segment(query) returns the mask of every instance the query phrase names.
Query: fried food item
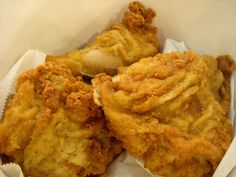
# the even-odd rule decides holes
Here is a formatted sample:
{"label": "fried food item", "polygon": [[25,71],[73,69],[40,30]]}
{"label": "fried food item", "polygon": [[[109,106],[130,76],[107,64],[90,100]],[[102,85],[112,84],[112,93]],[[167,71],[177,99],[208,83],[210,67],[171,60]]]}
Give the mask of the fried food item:
{"label": "fried food item", "polygon": [[16,93],[13,99],[11,100],[5,113],[4,120],[0,125],[0,153],[9,156],[11,161],[19,163],[22,167],[25,175],[35,177],[52,177],[56,176],[65,177],[69,176],[74,177],[98,176],[104,173],[107,165],[112,161],[114,157],[120,153],[122,149],[121,144],[110,135],[105,125],[103,111],[93,103],[93,90],[92,86],[82,82],[81,77],[75,78],[67,67],[53,63],[46,63],[48,64],[39,66],[22,74],[17,81]]}
{"label": "fried food item", "polygon": [[144,57],[153,56],[159,51],[160,46],[159,41],[157,35],[157,29],[151,25],[152,20],[155,16],[155,12],[151,8],[146,9],[143,5],[138,2],[131,2],[129,6],[130,11],[125,13],[122,23],[112,25],[106,29],[103,33],[97,36],[95,40],[84,48],[80,50],[73,51],[65,54],[61,56],[52,56],[48,55],[45,62],[52,61],[57,63],[66,64],[71,70],[74,75],[83,74],[91,76],[101,72],[105,72],[112,75],[116,73],[117,67],[125,65],[129,65],[135,62]]}
{"label": "fried food item", "polygon": [[[207,65],[208,69],[207,76],[211,86],[212,86],[212,90],[214,93],[214,95],[217,100],[221,105],[225,112],[228,113],[230,108],[230,79],[231,75],[235,68],[235,63],[233,59],[228,55],[221,55],[216,58],[217,59],[210,57],[212,56],[205,56],[203,57],[204,61]],[[222,80],[222,76],[223,78],[223,83]]]}
{"label": "fried food item", "polygon": [[232,73],[235,69],[235,63],[233,59],[228,55],[221,55],[216,58],[217,61],[217,65],[220,70],[221,70],[224,75],[224,77],[228,80],[229,80]]}
{"label": "fried food item", "polygon": [[221,90],[225,79],[222,73],[218,68],[215,58],[208,56],[200,56],[190,51],[182,53],[178,52],[173,52],[165,54],[158,54],[154,57],[144,58],[128,67],[120,67],[116,76],[112,77],[105,74],[99,74],[91,81],[95,87],[94,98],[97,103],[102,105],[111,130],[118,139],[122,141],[125,148],[133,157],[143,157],[145,162],[144,164],[152,173],[167,177],[196,177],[211,176],[221,160],[229,145],[232,139],[232,126],[229,120],[226,119],[228,111],[225,106],[225,102],[229,103],[228,95],[229,95],[228,89],[224,90],[226,94],[221,94]]}

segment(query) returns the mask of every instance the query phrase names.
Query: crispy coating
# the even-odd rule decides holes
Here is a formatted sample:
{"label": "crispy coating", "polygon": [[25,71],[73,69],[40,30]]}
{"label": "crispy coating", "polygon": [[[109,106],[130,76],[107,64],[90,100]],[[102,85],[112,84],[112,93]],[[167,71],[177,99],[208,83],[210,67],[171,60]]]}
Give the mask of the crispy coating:
{"label": "crispy coating", "polygon": [[217,62],[217,66],[222,72],[224,76],[224,80],[223,83],[220,88],[219,91],[220,96],[224,99],[221,100],[221,103],[225,111],[228,112],[230,108],[230,78],[232,73],[235,69],[235,63],[233,59],[228,55],[221,55],[216,58]]}
{"label": "crispy coating", "polygon": [[104,74],[100,74],[95,77],[92,82],[96,89],[94,95],[96,102],[100,101],[105,113],[110,129],[118,139],[122,141],[126,150],[134,157],[143,157],[145,161],[145,167],[149,169],[152,173],[167,177],[194,177],[211,176],[225,153],[232,139],[232,125],[226,118],[228,112],[225,108],[223,102],[229,102],[226,98],[219,93],[224,81],[223,73],[218,69],[217,61],[213,58],[209,56],[199,56],[192,52],[188,51],[183,53],[175,52],[164,54],[159,54],[154,57],[145,58],[134,64],[128,67],[121,67],[117,76],[111,77]]}
{"label": "crispy coating", "polygon": [[153,30],[154,34],[155,33],[157,29],[151,25],[153,19],[156,15],[155,11],[153,9],[149,8],[148,9],[143,6],[140,2],[136,1],[133,2],[128,5],[130,11],[126,11],[124,15],[123,22],[131,31],[137,31],[143,28],[143,29],[147,30],[148,29]]}
{"label": "crispy coating", "polygon": [[221,70],[224,75],[226,79],[230,79],[229,78],[234,70],[235,70],[235,63],[233,59],[228,55],[221,55],[216,58],[217,62],[217,65],[220,70]]}
{"label": "crispy coating", "polygon": [[134,2],[129,4],[130,11],[125,13],[123,20],[123,23],[114,24],[109,27],[102,33],[96,37],[95,41],[89,44],[84,48],[80,50],[76,50],[65,54],[61,56],[52,56],[48,55],[45,61],[52,61],[57,63],[66,64],[71,70],[74,75],[82,74],[86,75],[93,76],[98,73],[105,72],[111,75],[115,74],[118,67],[125,65],[129,65],[135,62],[144,57],[153,56],[159,51],[160,46],[159,41],[157,35],[157,29],[151,25],[152,20],[155,16],[155,12],[151,9],[147,9],[139,3]]}
{"label": "crispy coating", "polygon": [[119,142],[112,137],[105,126],[103,111],[93,103],[93,90],[92,86],[84,83],[80,77],[75,78],[67,67],[48,62],[48,64],[39,66],[36,69],[32,69],[22,74],[17,81],[16,93],[13,99],[11,100],[5,113],[4,120],[0,125],[0,153],[9,156],[11,161],[19,163],[22,167],[25,175],[36,177],[42,177],[40,176],[51,177],[56,176],[60,177],[75,176],[84,177],[92,175],[100,175],[104,173],[107,165],[113,160],[113,158],[121,152],[121,146]]}

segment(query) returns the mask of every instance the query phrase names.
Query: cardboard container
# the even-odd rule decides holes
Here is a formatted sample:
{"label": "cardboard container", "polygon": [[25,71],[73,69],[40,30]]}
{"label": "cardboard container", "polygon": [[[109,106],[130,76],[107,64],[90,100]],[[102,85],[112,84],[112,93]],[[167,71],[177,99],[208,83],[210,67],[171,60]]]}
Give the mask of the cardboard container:
{"label": "cardboard container", "polygon": [[[0,1],[0,8],[0,79],[2,79],[7,72],[17,60],[22,55],[30,48],[34,48],[49,54],[60,54],[73,49],[84,45],[90,41],[108,25],[120,20],[129,2],[132,1],[124,0],[117,1],[111,0],[81,0],[73,1],[59,0],[55,1],[39,0],[33,1],[23,0],[21,1],[14,0],[10,1]],[[185,0],[176,1],[172,0],[140,0],[145,6],[153,8],[157,13],[154,23],[159,29],[160,38],[163,45],[164,38],[172,38],[186,43],[188,48],[201,53],[215,55],[227,53],[236,59],[236,50],[234,49],[236,45],[236,1],[232,0],[225,1],[207,0],[203,1]],[[236,163],[232,156],[231,166]],[[227,174],[224,171],[220,174]],[[235,147],[230,148],[235,150]]]}

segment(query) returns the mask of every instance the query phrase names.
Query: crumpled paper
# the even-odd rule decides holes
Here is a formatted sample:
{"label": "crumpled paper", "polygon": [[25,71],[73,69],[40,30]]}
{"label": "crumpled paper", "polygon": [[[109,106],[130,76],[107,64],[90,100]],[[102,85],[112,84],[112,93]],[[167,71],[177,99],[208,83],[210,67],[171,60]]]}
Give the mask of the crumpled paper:
{"label": "crumpled paper", "polygon": [[[0,102],[0,119],[1,119],[5,106],[7,99],[9,95],[14,93],[15,83],[17,78],[19,74],[31,68],[44,63],[45,57],[47,55],[37,50],[28,50],[18,61],[10,70],[0,82],[0,93],[1,97]],[[151,174],[151,172],[143,167],[143,159],[136,159],[132,157],[126,152],[123,152],[120,156],[116,158],[108,168],[106,173],[107,177],[160,177]],[[222,160],[213,177],[223,177],[230,173],[229,177],[236,176],[236,168],[234,168],[236,164],[236,159],[233,157],[236,157],[236,140],[235,137],[229,149]],[[0,177],[23,177],[23,174],[19,165],[11,163],[9,164],[1,165],[1,158],[0,161]],[[182,52],[188,49],[183,42],[178,42],[171,39],[167,39],[163,49],[163,53],[174,51],[178,51]],[[235,103],[234,105],[235,93],[234,88],[236,83],[235,82],[235,72],[233,77],[231,79],[231,97],[232,95],[230,117],[232,123],[234,118],[235,112]]]}

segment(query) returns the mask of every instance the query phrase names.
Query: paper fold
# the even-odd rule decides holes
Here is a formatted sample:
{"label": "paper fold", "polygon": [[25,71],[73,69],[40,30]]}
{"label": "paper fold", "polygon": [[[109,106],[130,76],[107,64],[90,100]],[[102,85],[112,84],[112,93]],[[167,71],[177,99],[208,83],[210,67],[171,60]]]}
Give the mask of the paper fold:
{"label": "paper fold", "polygon": [[24,177],[24,176],[21,169],[19,165],[12,163],[4,165],[2,165],[0,167],[0,177]]}

